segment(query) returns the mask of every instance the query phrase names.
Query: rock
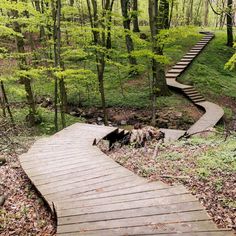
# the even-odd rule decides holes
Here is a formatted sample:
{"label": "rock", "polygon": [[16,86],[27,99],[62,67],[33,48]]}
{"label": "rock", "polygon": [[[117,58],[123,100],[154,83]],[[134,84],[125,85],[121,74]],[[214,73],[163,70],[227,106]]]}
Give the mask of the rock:
{"label": "rock", "polygon": [[181,112],[176,112],[175,115],[177,118],[181,118],[183,115],[183,113]]}
{"label": "rock", "polygon": [[44,98],[41,104],[42,107],[46,108],[52,105],[53,103],[51,99],[52,98],[46,97],[48,98]]}
{"label": "rock", "polygon": [[97,117],[97,121],[100,122],[103,120],[101,117]]}
{"label": "rock", "polygon": [[6,162],[6,158],[2,156],[0,156],[0,166],[5,164]]}
{"label": "rock", "polygon": [[71,114],[69,115],[73,116],[77,116],[77,112],[73,111],[69,113]]}
{"label": "rock", "polygon": [[11,168],[15,169],[20,168],[20,165],[16,163],[12,163],[11,166]]}
{"label": "rock", "polygon": [[6,198],[3,194],[1,197],[0,195],[0,206],[3,206],[5,202]]}
{"label": "rock", "polygon": [[125,120],[121,120],[120,123],[122,125],[127,125],[127,121]]}

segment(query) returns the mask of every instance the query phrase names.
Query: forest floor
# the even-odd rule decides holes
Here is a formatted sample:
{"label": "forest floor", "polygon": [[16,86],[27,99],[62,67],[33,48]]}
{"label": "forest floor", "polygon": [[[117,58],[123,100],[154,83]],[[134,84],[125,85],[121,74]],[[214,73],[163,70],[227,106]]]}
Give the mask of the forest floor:
{"label": "forest floor", "polygon": [[134,148],[134,145],[120,147],[118,144],[112,151],[108,151],[107,145],[104,141],[100,146],[103,151],[117,162],[126,168],[143,177],[147,178],[151,181],[160,180],[171,185],[176,183],[180,183],[186,186],[192,194],[196,196],[205,207],[209,214],[217,225],[224,228],[232,228],[236,231],[236,181],[236,133],[225,139],[225,135],[212,135],[209,137],[204,136],[175,142],[161,143],[155,140],[147,142],[145,146],[141,148]]}
{"label": "forest floor", "polygon": [[1,136],[0,143],[0,158],[5,158],[7,162],[3,163],[0,162],[0,197],[2,204],[0,202],[0,235],[3,236],[15,235],[19,236],[32,235],[40,235],[44,236],[55,235],[55,221],[49,210],[40,196],[22,169],[19,162],[19,155],[27,151],[28,149],[38,137],[33,136],[29,136],[33,131],[24,127],[17,127],[16,130],[21,135],[16,135],[5,123],[5,129],[4,136]]}

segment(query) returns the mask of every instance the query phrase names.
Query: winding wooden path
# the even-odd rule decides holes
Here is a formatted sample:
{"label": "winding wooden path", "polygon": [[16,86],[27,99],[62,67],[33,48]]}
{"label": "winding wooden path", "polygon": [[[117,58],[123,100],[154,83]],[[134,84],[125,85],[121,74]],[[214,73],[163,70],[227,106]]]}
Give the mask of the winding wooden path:
{"label": "winding wooden path", "polygon": [[232,235],[230,231],[219,229],[216,226],[211,220],[204,209],[195,197],[190,194],[186,188],[180,185],[170,186],[161,182],[149,182],[145,179],[138,176],[116,163],[93,145],[94,139],[99,140],[113,132],[117,132],[116,128],[85,124],[78,123],[71,126],[50,137],[37,141],[28,152],[20,157],[20,161],[24,170],[51,208],[56,213],[58,222],[57,227],[57,235],[71,236],[72,235],[92,235],[105,236],[128,235],[164,235],[173,236],[177,235],[206,236],[225,236]]}
{"label": "winding wooden path", "polygon": [[218,105],[208,101],[192,86],[188,85],[184,85],[177,81],[179,76],[183,74],[187,68],[191,65],[192,61],[198,56],[209,42],[214,38],[214,34],[210,32],[201,32],[206,35],[197,43],[195,44],[187,54],[166,73],[166,79],[168,86],[179,90],[183,94],[187,97],[197,106],[202,108],[205,112],[205,114],[192,126],[185,132],[181,131],[163,130],[167,135],[171,139],[177,139],[185,134],[188,135],[192,135],[209,129],[213,127],[220,121],[224,114],[224,110]]}
{"label": "winding wooden path", "polygon": [[[138,176],[116,163],[97,148],[96,143],[103,138],[107,138],[111,135],[119,132],[118,128],[76,123],[50,137],[37,141],[28,152],[20,157],[21,164],[25,172],[57,217],[57,235],[70,236],[84,235],[99,236],[150,235],[175,236],[179,235],[188,236],[229,236],[233,235],[232,231],[217,228],[196,198],[190,194],[186,188],[180,185],[170,186],[161,182],[149,182],[145,179]],[[196,93],[193,87],[180,84],[176,80],[193,58],[199,53],[198,48],[203,46],[211,39],[211,35],[205,37],[187,55],[168,72],[167,79],[169,86],[179,87],[191,100],[199,106],[203,106],[206,110],[206,114],[200,119],[196,125],[190,128],[189,133],[195,132],[196,127],[204,129],[215,124],[220,115],[214,120],[209,120],[208,113],[218,111],[218,107],[206,101]],[[178,136],[181,131],[176,130],[174,135]]]}

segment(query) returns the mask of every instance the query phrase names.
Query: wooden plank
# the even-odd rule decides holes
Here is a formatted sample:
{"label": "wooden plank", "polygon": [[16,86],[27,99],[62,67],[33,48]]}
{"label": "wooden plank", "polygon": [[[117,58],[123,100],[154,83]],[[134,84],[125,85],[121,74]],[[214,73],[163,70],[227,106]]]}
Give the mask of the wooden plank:
{"label": "wooden plank", "polygon": [[77,201],[71,201],[63,202],[62,207],[61,205],[60,210],[66,209],[67,210],[81,207],[90,206],[105,205],[108,203],[110,204],[124,202],[132,202],[138,199],[141,200],[157,198],[160,198],[168,196],[178,195],[187,194],[188,192],[185,187],[178,186],[176,187],[167,189],[153,190],[129,194],[117,196],[110,196],[102,198],[95,199],[81,200],[81,198]]}
{"label": "wooden plank", "polygon": [[62,190],[52,194],[47,194],[47,195],[43,193],[44,196],[51,201],[55,201],[55,202],[60,200],[60,201],[64,199],[70,199],[78,196],[82,193],[90,192],[91,191],[96,190],[94,191],[99,191],[111,186],[114,186],[122,184],[128,181],[132,181],[134,182],[136,181],[135,176],[131,176],[125,176],[120,178],[116,178],[109,180],[100,182],[95,184],[89,185],[82,187],[79,188],[74,186],[73,187],[69,192],[68,190],[66,191]]}
{"label": "wooden plank", "polygon": [[45,161],[47,160],[42,159],[40,164],[34,165],[29,165],[23,164],[26,171],[30,174],[31,172],[35,173],[35,171],[43,173],[50,172],[58,168],[65,167],[68,165],[75,165],[80,166],[87,164],[91,164],[91,162],[98,161],[102,160],[99,158],[104,156],[104,154],[100,153],[95,153],[92,155],[86,154],[86,155],[80,158],[75,156],[73,158],[63,159],[57,162],[53,162],[53,158],[51,162]]}
{"label": "wooden plank", "polygon": [[[88,174],[84,175],[84,173],[78,172],[77,172],[72,176],[68,177],[69,176],[65,176],[66,178],[63,179],[56,182],[54,182],[42,185],[40,187],[41,190],[46,189],[50,189],[50,188],[55,190],[56,189],[59,187],[64,186],[73,185],[74,183],[83,182],[89,181],[95,178],[100,178],[104,176],[105,176],[119,172],[121,175],[123,171],[124,171],[124,168],[120,166],[111,166],[109,169],[109,167],[105,169],[104,168],[99,171],[93,172],[95,171],[93,171]],[[126,171],[127,174],[129,170],[125,170]],[[132,174],[132,172],[129,173]]]}
{"label": "wooden plank", "polygon": [[116,189],[112,191],[105,192],[95,193],[81,197],[80,195],[79,199],[81,200],[85,200],[103,198],[117,196],[119,196],[136,193],[144,192],[149,191],[153,191],[161,189],[167,189],[172,188],[172,187],[159,181],[154,183],[142,182],[144,183],[140,185],[127,188],[122,188]]}
{"label": "wooden plank", "polygon": [[105,163],[102,165],[97,165],[89,166],[85,169],[81,171],[79,171],[76,169],[75,169],[69,173],[67,173],[57,176],[51,177],[47,179],[45,179],[37,180],[37,185],[40,186],[49,185],[47,184],[56,185],[61,185],[59,184],[65,180],[76,179],[77,179],[83,176],[89,176],[94,173],[98,172],[99,173],[112,169],[112,170],[116,171],[117,168],[119,168],[119,166],[115,165],[112,163]]}
{"label": "wooden plank", "polygon": [[[231,231],[217,230],[211,229],[211,227],[207,228],[207,225],[212,222],[208,221],[204,221],[202,222],[192,222],[184,223],[168,224],[170,225],[164,224],[160,224],[143,226],[120,228],[106,230],[88,231],[79,232],[73,233],[62,233],[58,232],[58,235],[69,236],[77,236],[81,235],[86,236],[96,236],[100,235],[109,236],[119,236],[123,235],[136,236],[140,235],[145,236],[149,235],[174,236],[224,236],[228,235],[230,236],[234,236],[234,235]],[[167,231],[169,230],[163,231],[165,230],[167,226],[172,227],[174,231]],[[200,229],[204,229],[202,231],[198,230]],[[201,232],[196,232],[196,231],[200,231]]]}
{"label": "wooden plank", "polygon": [[193,202],[197,200],[195,198],[189,194],[181,194],[183,195],[178,195],[178,197],[175,195],[171,196],[167,196],[159,198],[143,199],[140,200],[138,199],[134,201],[130,202],[125,202],[110,204],[108,203],[105,209],[103,205],[99,206],[81,207],[77,209],[76,208],[72,209],[66,209],[60,210],[60,205],[59,207],[56,203],[56,208],[58,213],[58,217],[69,216],[77,215],[82,214],[87,214],[103,212],[115,211],[117,210],[132,209],[144,207],[154,206],[169,205],[179,203]]}
{"label": "wooden plank", "polygon": [[53,194],[62,191],[67,191],[76,188],[81,188],[85,186],[87,187],[88,186],[92,185],[109,181],[121,178],[127,177],[129,176],[134,177],[132,172],[130,172],[127,170],[121,167],[115,172],[115,174],[113,170],[109,172],[108,170],[105,171],[103,175],[98,176],[94,178],[88,179],[86,181],[82,181],[79,179],[76,181],[69,184],[66,183],[58,186],[54,186],[52,189],[51,186],[45,186],[44,188],[40,188],[40,191],[43,191],[43,194],[46,195]]}
{"label": "wooden plank", "polygon": [[[97,221],[90,223],[85,223],[66,225],[58,225],[58,231],[61,233],[79,232],[84,231],[96,230],[100,230],[116,228],[130,227],[150,225],[150,224],[154,225],[159,224],[169,224],[177,222],[180,222],[185,223],[183,222],[200,221],[209,220],[209,218],[204,211],[191,211],[193,212],[176,213],[164,215],[157,215],[145,217],[140,217],[124,219],[99,221]],[[166,231],[173,232],[174,230],[168,227],[168,226],[161,232]]]}
{"label": "wooden plank", "polygon": [[[98,162],[94,162],[90,164],[83,166],[83,169],[78,169],[78,168],[73,166],[70,168],[64,169],[60,171],[54,171],[50,173],[34,176],[30,176],[30,178],[34,180],[36,182],[40,184],[44,183],[45,178],[48,178],[53,179],[54,177],[63,176],[71,173],[85,171],[90,170],[99,165],[101,166],[105,165],[104,166],[108,163],[104,163],[104,161],[102,160]],[[115,163],[111,163],[112,165],[116,165],[119,166],[119,165]],[[105,168],[104,169],[105,171]]]}
{"label": "wooden plank", "polygon": [[188,202],[184,204],[180,203],[176,204],[159,206],[153,206],[143,207],[131,209],[127,209],[120,211],[121,210],[114,211],[104,212],[89,214],[85,214],[73,216],[59,217],[58,220],[58,225],[78,224],[79,223],[89,222],[100,221],[118,219],[123,219],[136,217],[145,216],[147,217],[151,215],[162,215],[174,213],[185,212],[196,211],[203,210],[203,208],[197,201],[195,202]]}
{"label": "wooden plank", "polygon": [[36,169],[27,171],[27,174],[31,176],[33,178],[39,176],[48,176],[48,177],[52,176],[56,173],[63,173],[65,171],[70,172],[71,169],[77,168],[78,171],[82,170],[88,166],[90,166],[91,164],[100,164],[104,163],[104,160],[102,159],[97,159],[99,160],[90,163],[83,163],[71,164],[69,163],[65,166],[59,167],[55,169],[47,170],[43,171],[39,171]]}

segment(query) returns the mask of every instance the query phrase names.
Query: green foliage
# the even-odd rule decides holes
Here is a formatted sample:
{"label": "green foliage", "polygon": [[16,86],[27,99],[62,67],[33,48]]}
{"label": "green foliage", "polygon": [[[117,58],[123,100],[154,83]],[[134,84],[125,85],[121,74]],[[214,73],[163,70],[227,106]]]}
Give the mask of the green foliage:
{"label": "green foliage", "polygon": [[180,79],[183,83],[193,85],[200,91],[207,96],[211,95],[211,97],[216,98],[223,96],[236,97],[236,85],[235,81],[236,75],[236,71],[229,71],[224,69],[224,65],[233,54],[233,50],[225,45],[226,38],[225,37],[225,33],[222,31],[217,31],[216,34],[215,39],[212,40],[205,50],[196,59],[193,64],[188,71],[189,72],[184,74]]}
{"label": "green foliage", "polygon": [[200,177],[205,177],[210,176],[211,172],[218,171],[224,171],[234,173],[236,170],[236,151],[235,146],[236,140],[235,138],[231,138],[225,142],[223,142],[218,145],[214,148],[211,149],[207,151],[201,156],[198,159],[198,167],[197,169]]}
{"label": "green foliage", "polygon": [[[234,53],[232,57],[230,59],[225,65],[225,69],[233,70],[236,69],[236,53]],[[234,45],[234,48],[236,48],[236,42]]]}
{"label": "green foliage", "polygon": [[[38,115],[42,118],[42,122],[37,126],[35,128],[36,135],[46,135],[44,134],[50,135],[54,133],[55,132],[55,128],[53,124],[54,114],[53,112],[47,109],[41,108],[39,108],[38,111]],[[24,107],[25,108],[18,108],[20,109],[14,108],[13,110],[15,121],[20,124],[26,123],[26,119],[25,121],[26,116],[28,113],[28,109]],[[66,115],[67,124],[68,126],[77,122],[83,122],[83,119],[77,118],[78,117],[73,117],[69,115]]]}

